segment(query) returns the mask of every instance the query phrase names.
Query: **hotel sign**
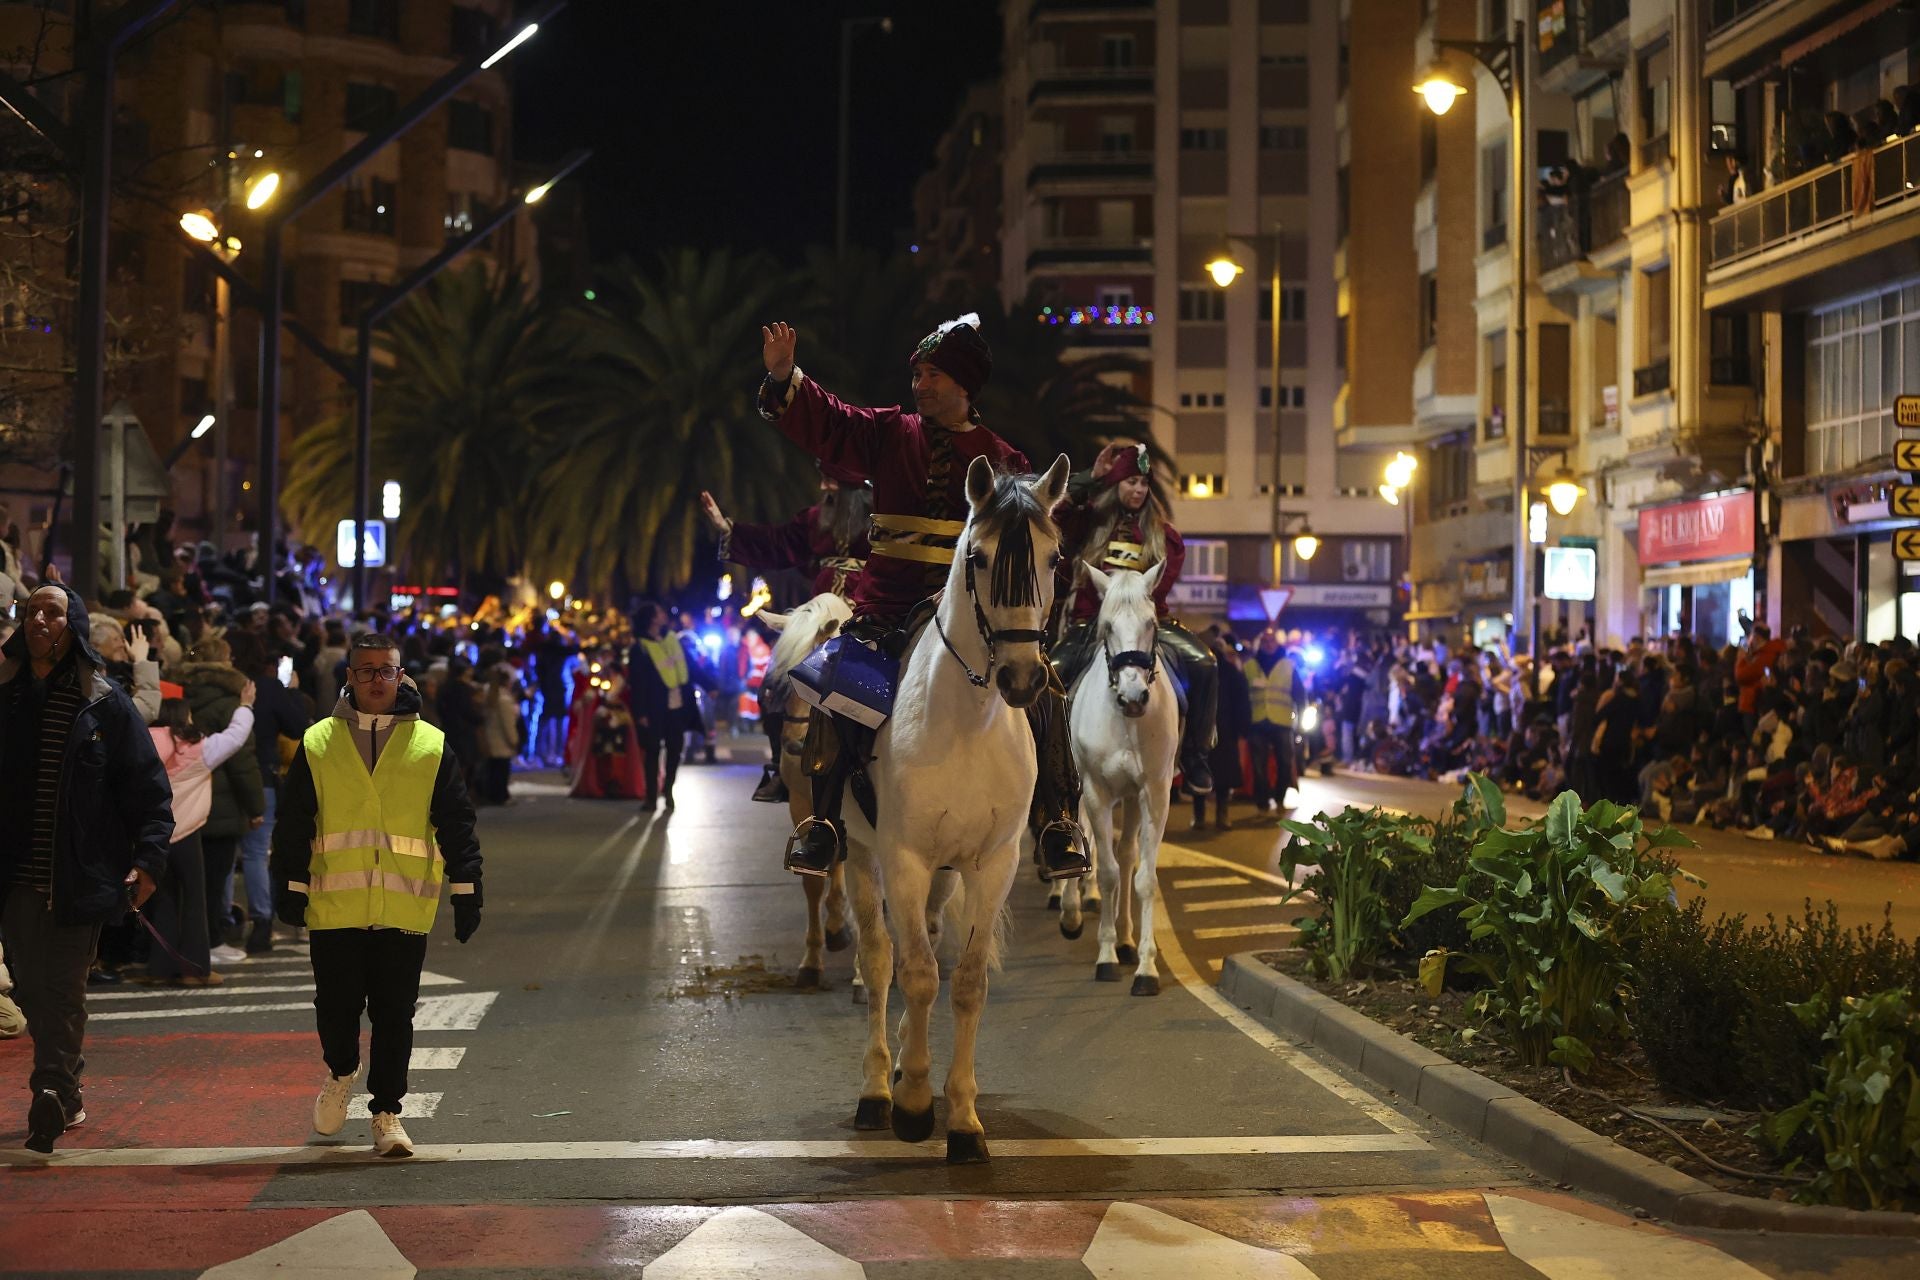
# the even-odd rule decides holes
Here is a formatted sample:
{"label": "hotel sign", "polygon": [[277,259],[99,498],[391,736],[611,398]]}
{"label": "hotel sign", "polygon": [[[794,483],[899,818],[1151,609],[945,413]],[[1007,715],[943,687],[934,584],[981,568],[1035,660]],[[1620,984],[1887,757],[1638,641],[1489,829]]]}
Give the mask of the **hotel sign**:
{"label": "hotel sign", "polygon": [[1638,531],[1638,561],[1643,565],[1701,562],[1752,555],[1755,543],[1754,495],[1750,490],[1732,494],[1648,508],[1640,512]]}

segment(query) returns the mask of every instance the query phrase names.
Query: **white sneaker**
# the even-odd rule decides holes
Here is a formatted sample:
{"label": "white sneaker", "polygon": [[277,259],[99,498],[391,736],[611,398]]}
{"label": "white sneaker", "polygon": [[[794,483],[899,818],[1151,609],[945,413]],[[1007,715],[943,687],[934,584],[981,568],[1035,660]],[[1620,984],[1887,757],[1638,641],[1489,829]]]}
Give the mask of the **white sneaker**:
{"label": "white sneaker", "polygon": [[314,1131],[323,1136],[331,1136],[338,1133],[344,1126],[353,1089],[358,1074],[357,1070],[346,1076],[329,1076],[314,1104],[312,1122]]}
{"label": "white sneaker", "polygon": [[1775,833],[1769,826],[1759,825],[1748,830],[1745,834],[1746,838],[1754,840],[1769,841],[1775,839]]}
{"label": "white sneaker", "polygon": [[248,959],[247,953],[240,948],[224,944],[212,949],[209,954],[212,961],[216,963],[229,965],[243,962]]}
{"label": "white sneaker", "polygon": [[372,1130],[376,1156],[390,1158],[409,1158],[413,1153],[412,1143],[402,1124],[399,1116],[381,1111],[372,1117]]}
{"label": "white sneaker", "polygon": [[1890,860],[1905,850],[1905,840],[1899,836],[1888,834],[1879,837],[1853,842],[1848,848],[1875,860]]}

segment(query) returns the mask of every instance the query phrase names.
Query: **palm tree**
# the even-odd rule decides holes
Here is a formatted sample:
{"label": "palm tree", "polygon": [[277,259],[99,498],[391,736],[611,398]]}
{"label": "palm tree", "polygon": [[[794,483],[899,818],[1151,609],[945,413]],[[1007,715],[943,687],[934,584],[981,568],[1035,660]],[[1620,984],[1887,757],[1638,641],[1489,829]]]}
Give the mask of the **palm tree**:
{"label": "palm tree", "polygon": [[535,562],[560,577],[579,571],[590,584],[609,586],[619,600],[628,586],[666,593],[686,584],[712,549],[697,495],[709,489],[740,519],[781,518],[805,503],[814,483],[806,458],[759,419],[752,400],[758,383],[759,326],[771,318],[789,283],[786,273],[766,255],[684,250],[665,254],[653,269],[622,261],[596,282],[597,302],[572,314],[568,328],[581,415],[552,446],[539,478]]}
{"label": "palm tree", "polygon": [[[389,554],[429,580],[458,580],[474,570],[517,572],[526,564],[529,497],[526,481],[567,403],[562,349],[549,319],[514,272],[495,279],[478,263],[442,276],[398,310],[375,341],[391,360],[376,370],[372,463],[376,480],[397,479],[406,498],[402,516],[390,535]],[[285,506],[295,525],[313,542],[353,512],[353,426],[351,416],[324,420],[292,442]]]}

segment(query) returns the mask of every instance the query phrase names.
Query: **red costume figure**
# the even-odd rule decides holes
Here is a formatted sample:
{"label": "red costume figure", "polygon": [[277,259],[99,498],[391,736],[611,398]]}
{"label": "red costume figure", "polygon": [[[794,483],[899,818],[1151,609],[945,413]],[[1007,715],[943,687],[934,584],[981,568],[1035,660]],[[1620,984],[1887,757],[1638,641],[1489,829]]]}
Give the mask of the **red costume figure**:
{"label": "red costume figure", "polygon": [[615,675],[605,678],[592,703],[591,714],[585,717],[584,754],[570,795],[579,798],[610,799],[639,799],[644,793],[643,767],[633,719],[625,700],[625,680]]}
{"label": "red costume figure", "polygon": [[855,473],[821,464],[821,501],[779,524],[756,524],[727,519],[709,494],[702,492],[702,502],[709,520],[720,534],[719,560],[763,571],[795,570],[811,577],[813,594],[849,595],[850,585],[870,554],[869,528],[872,506],[863,478]]}

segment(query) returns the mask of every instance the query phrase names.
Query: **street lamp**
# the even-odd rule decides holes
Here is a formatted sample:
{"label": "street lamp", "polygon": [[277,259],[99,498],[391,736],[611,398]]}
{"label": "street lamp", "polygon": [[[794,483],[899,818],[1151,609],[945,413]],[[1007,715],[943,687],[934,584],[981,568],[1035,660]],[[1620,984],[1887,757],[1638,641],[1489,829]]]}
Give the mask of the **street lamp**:
{"label": "street lamp", "polygon": [[279,188],[281,176],[277,171],[269,170],[253,178],[245,187],[245,204],[248,209],[256,211],[265,206],[273,197]]}
{"label": "street lamp", "polygon": [[219,230],[207,211],[193,211],[182,215],[178,223],[184,232],[198,242],[209,244],[217,242],[221,236]]}
{"label": "street lamp", "polygon": [[1545,493],[1549,505],[1556,515],[1564,517],[1570,515],[1586,492],[1569,466],[1563,461],[1562,465],[1548,480],[1545,486]]}
{"label": "street lamp", "polygon": [[[1539,629],[1531,621],[1531,612],[1528,480],[1535,453],[1528,447],[1527,367],[1530,212],[1533,196],[1527,167],[1530,86],[1527,71],[1528,32],[1526,20],[1515,20],[1507,38],[1484,41],[1438,39],[1434,42],[1437,49],[1463,52],[1474,58],[1491,74],[1506,96],[1511,124],[1509,197],[1511,201],[1512,265],[1510,272],[1509,345],[1514,376],[1513,454],[1513,627],[1517,637],[1522,627],[1528,628],[1528,641],[1537,650]],[[1434,114],[1443,116],[1466,90],[1450,77],[1435,71],[1414,87]],[[1537,672],[1540,664],[1537,651],[1532,669]]]}
{"label": "street lamp", "polygon": [[[1281,389],[1282,347],[1282,269],[1283,225],[1275,221],[1267,237],[1271,264],[1269,323],[1270,327],[1270,397],[1272,412],[1272,458],[1269,485],[1271,503],[1270,526],[1270,584],[1277,587],[1282,579],[1281,539],[1285,514],[1280,508],[1282,490],[1281,481],[1282,402]],[[1216,286],[1223,289],[1230,287],[1245,270],[1234,260],[1230,243],[1204,266]],[[1307,533],[1309,548],[1301,558],[1310,560],[1319,541]],[[1239,237],[1245,241],[1259,237]]]}
{"label": "street lamp", "polygon": [[1293,540],[1293,548],[1297,557],[1304,561],[1311,561],[1319,548],[1320,540],[1312,531],[1310,525],[1306,523],[1303,516],[1303,527]]}
{"label": "street lamp", "polygon": [[1239,275],[1243,273],[1243,269],[1229,258],[1222,255],[1207,263],[1205,268],[1216,285],[1221,288],[1229,287]]}

